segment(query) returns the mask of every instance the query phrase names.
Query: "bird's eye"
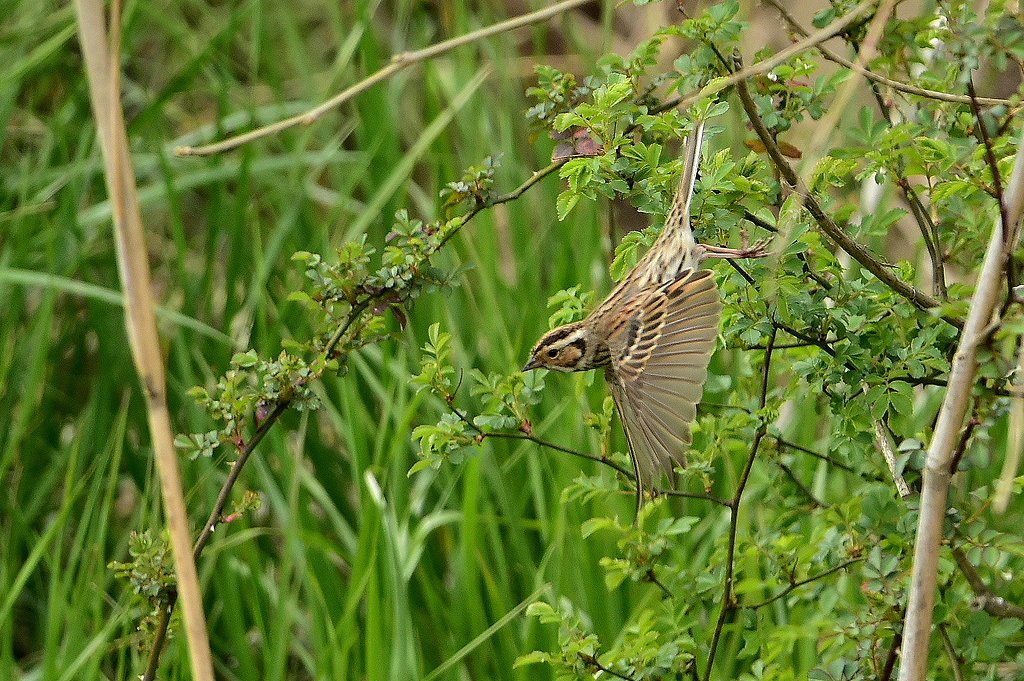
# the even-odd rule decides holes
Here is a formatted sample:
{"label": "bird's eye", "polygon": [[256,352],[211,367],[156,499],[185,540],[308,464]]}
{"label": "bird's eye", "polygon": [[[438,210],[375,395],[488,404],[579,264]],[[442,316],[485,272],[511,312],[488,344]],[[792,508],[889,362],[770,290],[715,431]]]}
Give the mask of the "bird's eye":
{"label": "bird's eye", "polygon": [[559,354],[559,350],[556,348],[552,348],[548,350],[547,355],[551,359],[555,358]]}

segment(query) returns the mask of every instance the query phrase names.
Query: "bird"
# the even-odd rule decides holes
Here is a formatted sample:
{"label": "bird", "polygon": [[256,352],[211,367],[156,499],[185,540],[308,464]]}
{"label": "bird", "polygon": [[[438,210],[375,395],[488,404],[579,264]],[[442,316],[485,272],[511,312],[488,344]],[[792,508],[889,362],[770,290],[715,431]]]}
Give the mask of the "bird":
{"label": "bird", "polygon": [[660,236],[636,266],[585,319],[557,327],[543,335],[534,346],[523,372],[541,368],[562,372],[576,372],[603,368],[624,429],[635,476],[638,512],[662,475],[673,476],[674,465],[686,466],[686,452],[692,440],[690,428],[695,419],[719,329],[722,303],[713,272],[699,267],[702,260],[712,257],[735,259],[767,255],[764,243],[740,250],[696,243],[690,224],[691,203],[698,174],[704,134],[704,121],[697,121],[684,145],[682,177]]}

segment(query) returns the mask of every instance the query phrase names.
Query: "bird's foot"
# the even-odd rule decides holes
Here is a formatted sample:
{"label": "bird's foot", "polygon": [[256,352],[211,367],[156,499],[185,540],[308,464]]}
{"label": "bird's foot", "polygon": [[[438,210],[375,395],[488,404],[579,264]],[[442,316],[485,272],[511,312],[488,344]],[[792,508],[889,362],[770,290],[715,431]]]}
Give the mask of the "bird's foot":
{"label": "bird's foot", "polygon": [[740,249],[702,244],[703,256],[705,258],[739,259],[750,258],[760,258],[765,257],[769,254],[768,247],[768,240],[762,240],[752,246]]}

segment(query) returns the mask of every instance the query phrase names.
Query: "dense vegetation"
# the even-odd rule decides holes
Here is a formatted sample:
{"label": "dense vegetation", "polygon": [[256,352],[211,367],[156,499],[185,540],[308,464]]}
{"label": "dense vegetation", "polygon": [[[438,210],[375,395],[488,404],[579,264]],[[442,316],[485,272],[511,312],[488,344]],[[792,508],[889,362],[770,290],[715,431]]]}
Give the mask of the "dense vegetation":
{"label": "dense vegetation", "polygon": [[[123,20],[123,98],[146,222],[187,499],[197,537],[233,463],[246,463],[198,563],[218,675],[224,679],[589,678],[891,679],[898,668],[924,461],[986,242],[1001,213],[1019,139],[1024,25],[1009,3],[926,2],[921,11],[840,0],[797,9],[728,2],[619,8],[599,2],[550,22],[481,40],[399,72],[318,121],[206,159],[176,157],[174,148],[222,138],[302,111],[388,64],[393,55],[478,29],[524,8],[400,2],[126,5]],[[135,679],[146,667],[174,590],[141,388],[127,348],[111,219],[71,6],[11,0],[0,42],[0,481],[0,679]],[[679,178],[678,145],[696,118],[707,119],[709,141],[695,203],[694,232],[705,243],[738,246],[769,238],[774,257],[735,264],[711,262],[727,306],[687,470],[636,519],[625,441],[600,375],[521,374],[530,345],[547,328],[583,316],[652,242]],[[1013,397],[1024,362],[1018,260],[1010,260],[1000,324],[990,329],[959,446],[940,561],[929,678],[1015,678],[1024,674],[1021,481],[1003,459],[1022,446],[1024,404]],[[189,678],[187,645],[174,615],[159,678]],[[830,26],[835,37],[775,61],[788,42]]]}

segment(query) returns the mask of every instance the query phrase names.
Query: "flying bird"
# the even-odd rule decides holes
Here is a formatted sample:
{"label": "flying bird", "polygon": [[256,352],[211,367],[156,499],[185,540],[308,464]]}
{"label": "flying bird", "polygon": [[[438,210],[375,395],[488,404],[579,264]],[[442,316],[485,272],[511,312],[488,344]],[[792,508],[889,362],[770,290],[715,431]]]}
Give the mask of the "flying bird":
{"label": "flying bird", "polygon": [[745,250],[702,245],[695,242],[690,225],[690,210],[699,168],[704,126],[698,121],[685,144],[682,178],[661,235],[637,265],[585,319],[550,330],[535,345],[524,371],[542,368],[568,373],[603,368],[623,425],[636,478],[638,507],[663,473],[671,476],[674,465],[684,466],[691,438],[690,427],[695,419],[720,323],[722,304],[712,271],[700,269],[701,260],[711,257],[728,258],[763,257],[767,252],[762,244]]}

